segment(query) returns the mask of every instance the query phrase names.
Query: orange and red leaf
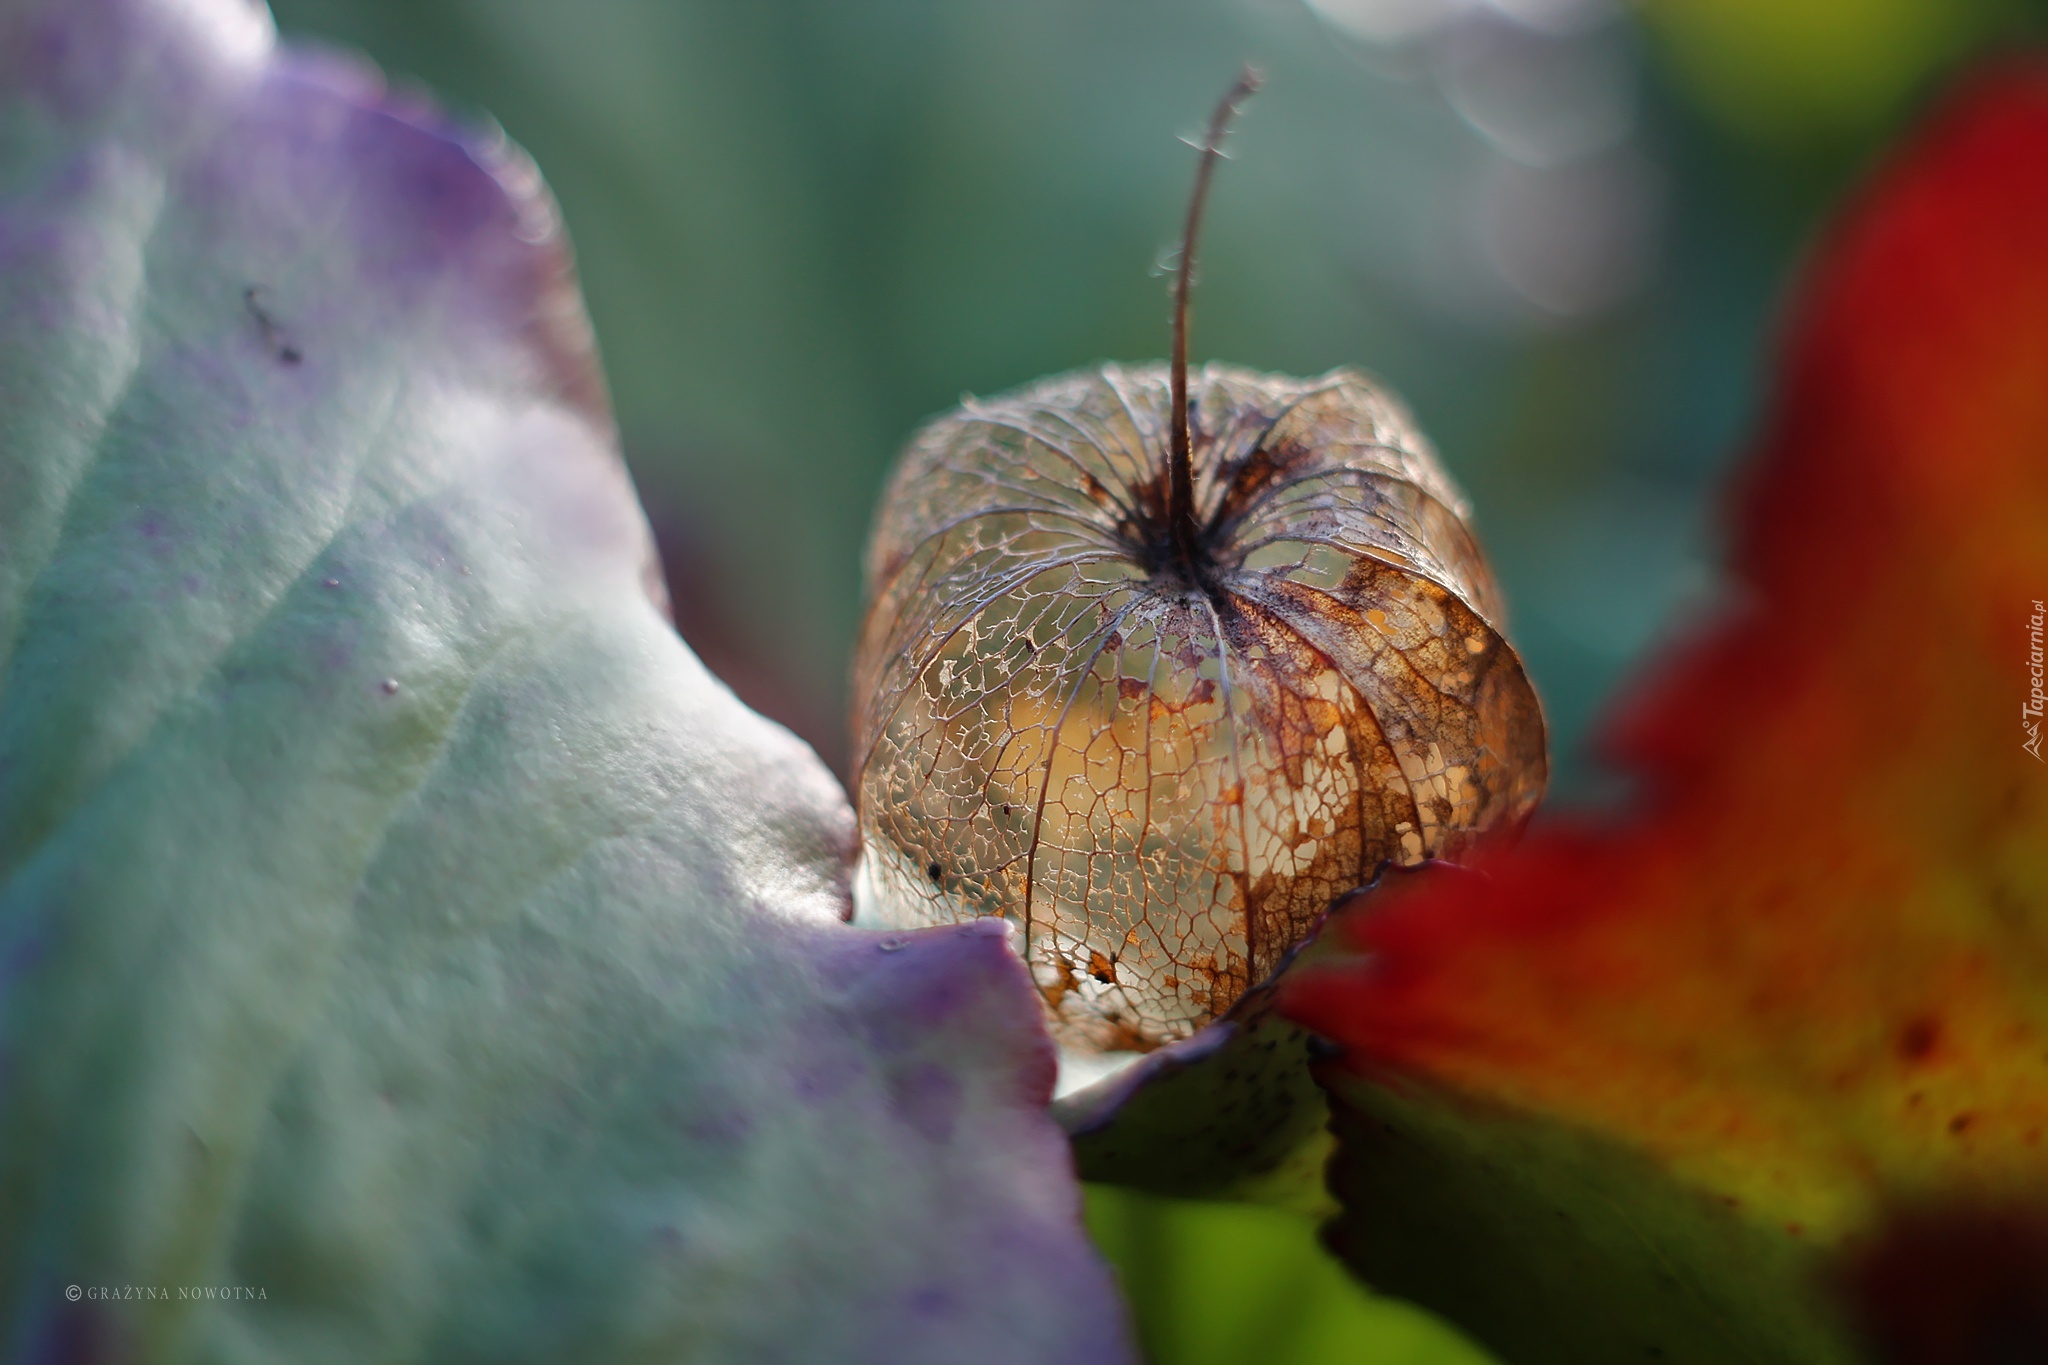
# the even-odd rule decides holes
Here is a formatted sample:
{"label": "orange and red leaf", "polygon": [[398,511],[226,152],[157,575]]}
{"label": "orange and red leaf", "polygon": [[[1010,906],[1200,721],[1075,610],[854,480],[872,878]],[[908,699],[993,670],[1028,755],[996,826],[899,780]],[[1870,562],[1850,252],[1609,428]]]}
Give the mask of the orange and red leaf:
{"label": "orange and red leaf", "polygon": [[[1610,731],[1612,752],[1640,781],[1637,810],[1567,816],[1474,860],[1479,874],[1437,869],[1399,878],[1333,931],[1358,955],[1288,983],[1284,1009],[1345,1048],[1330,1072],[1346,1140],[1334,1181],[1355,1200],[1333,1238],[1370,1272],[1397,1262],[1386,1212],[1401,1200],[1360,1161],[1486,1162],[1492,1132],[1568,1134],[1579,1173],[1552,1186],[1523,1171],[1471,1187],[1569,1203],[1598,1151],[1634,1173],[1581,1208],[1560,1207],[1558,1246],[1603,1219],[1669,1271],[1692,1309],[1725,1324],[1759,1293],[1802,1323],[1762,1332],[1731,1326],[1728,1348],[1783,1359],[1831,1358],[1848,1328],[1816,1289],[1829,1258],[1876,1236],[1895,1208],[1943,1201],[2014,1202],[2048,1186],[2048,773],[2028,747],[2048,580],[2048,65],[2017,62],[1983,76],[1935,117],[1821,244],[1790,322],[1773,412],[1734,503],[1733,608],[1655,673]],[[1482,1264],[1445,1255],[1443,1283],[1402,1285],[1455,1313],[1477,1293],[1489,1324],[1514,1316],[1500,1286],[1463,1284]],[[1593,1360],[1635,1348],[1555,1343],[1558,1359]],[[1490,1334],[1532,1360],[1511,1325]],[[1739,1246],[1750,1265],[1702,1264]],[[1647,1312],[1637,1336],[1678,1319]],[[1681,1359],[1685,1345],[1639,1341]]]}

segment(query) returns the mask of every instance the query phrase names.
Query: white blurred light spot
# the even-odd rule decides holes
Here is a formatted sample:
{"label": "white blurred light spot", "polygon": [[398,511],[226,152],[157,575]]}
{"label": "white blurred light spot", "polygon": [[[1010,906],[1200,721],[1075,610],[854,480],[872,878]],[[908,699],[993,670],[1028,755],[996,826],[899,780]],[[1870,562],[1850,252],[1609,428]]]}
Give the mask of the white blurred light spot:
{"label": "white blurred light spot", "polygon": [[1629,55],[1617,38],[1564,40],[1490,24],[1473,26],[1446,44],[1443,86],[1453,108],[1501,154],[1530,167],[1556,166],[1614,147],[1630,136],[1636,121],[1636,88]]}
{"label": "white blurred light spot", "polygon": [[1331,27],[1363,42],[1352,50],[1381,77],[1426,80],[1474,138],[1463,153],[1436,142],[1429,166],[1412,170],[1390,213],[1406,246],[1398,285],[1436,313],[1474,326],[1506,332],[1583,320],[1624,305],[1650,282],[1659,257],[1664,186],[1639,137],[1639,55],[1622,0],[1307,0]]}
{"label": "white blurred light spot", "polygon": [[[1479,0],[1309,0],[1310,6],[1329,21],[1357,37],[1370,42],[1388,44],[1410,41],[1432,35],[1472,10]],[[1528,3],[1540,3],[1544,0],[1527,0]]]}
{"label": "white blurred light spot", "polygon": [[1615,0],[1487,0],[1492,9],[1526,27],[1551,34],[1577,33],[1608,22],[1617,17],[1619,12]]}
{"label": "white blurred light spot", "polygon": [[1653,271],[1664,195],[1661,175],[1652,163],[1632,151],[1622,150],[1570,166],[1539,170],[1503,160],[1490,167],[1481,184],[1476,223],[1482,250],[1503,281],[1520,297],[1543,312],[1566,318],[1602,311],[1622,303],[1645,283]]}

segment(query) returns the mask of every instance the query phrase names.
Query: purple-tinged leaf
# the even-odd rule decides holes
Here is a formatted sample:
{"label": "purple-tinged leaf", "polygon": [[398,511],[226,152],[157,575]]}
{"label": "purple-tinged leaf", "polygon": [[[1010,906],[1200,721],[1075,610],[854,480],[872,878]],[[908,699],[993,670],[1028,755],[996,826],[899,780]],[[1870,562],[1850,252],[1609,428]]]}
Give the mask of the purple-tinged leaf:
{"label": "purple-tinged leaf", "polygon": [[1027,976],[1000,936],[975,926],[882,940],[841,925],[853,825],[842,794],[813,756],[710,679],[668,628],[554,211],[531,165],[498,138],[468,136],[350,63],[278,51],[264,13],[237,0],[9,0],[0,9],[0,1279],[10,1358],[106,1361],[1125,1361],[1130,1351],[1107,1272],[1084,1242],[1065,1141],[1045,1113],[1053,1062]]}

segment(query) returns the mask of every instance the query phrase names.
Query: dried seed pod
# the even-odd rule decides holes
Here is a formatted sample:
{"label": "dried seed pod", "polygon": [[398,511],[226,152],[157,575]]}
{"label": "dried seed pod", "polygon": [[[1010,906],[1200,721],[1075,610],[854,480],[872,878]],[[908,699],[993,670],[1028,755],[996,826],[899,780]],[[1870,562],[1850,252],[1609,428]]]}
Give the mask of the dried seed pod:
{"label": "dried seed pod", "polygon": [[1362,375],[1345,369],[1308,381],[1209,365],[1186,391],[1185,295],[1202,195],[1231,99],[1213,124],[1184,244],[1173,364],[1074,372],[932,421],[908,446],[888,483],[865,563],[869,604],[854,666],[855,788],[864,845],[858,892],[864,921],[900,928],[998,914],[1013,921],[1063,1047],[1141,1051],[1193,1032],[1278,967],[1338,895],[1369,878],[1381,862],[1455,856],[1485,827],[1522,816],[1539,796],[1547,769],[1540,707],[1502,631],[1498,593],[1466,524],[1468,507],[1401,406]]}

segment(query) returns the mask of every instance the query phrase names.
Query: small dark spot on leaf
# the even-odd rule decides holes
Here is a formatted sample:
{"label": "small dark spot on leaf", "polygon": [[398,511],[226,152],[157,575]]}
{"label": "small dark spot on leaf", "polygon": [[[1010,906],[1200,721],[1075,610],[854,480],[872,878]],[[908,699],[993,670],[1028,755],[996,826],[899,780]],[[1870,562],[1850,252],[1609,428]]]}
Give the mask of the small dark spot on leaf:
{"label": "small dark spot on leaf", "polygon": [[1909,1020],[1901,1030],[1898,1041],[1898,1049],[1902,1058],[1912,1062],[1924,1061],[1934,1052],[1940,1037],[1939,1021],[1929,1017],[1921,1016]]}
{"label": "small dark spot on leaf", "polygon": [[941,882],[943,878],[943,866],[935,860],[927,866],[927,873],[931,880],[936,884]]}
{"label": "small dark spot on leaf", "polygon": [[1975,1114],[1968,1112],[1956,1114],[1949,1122],[1948,1129],[1951,1134],[1960,1135],[1969,1129],[1974,1122]]}
{"label": "small dark spot on leaf", "polygon": [[263,286],[253,284],[245,288],[243,295],[245,307],[256,324],[259,336],[264,346],[269,349],[281,364],[295,366],[302,362],[303,356],[300,350],[288,340],[283,329],[259,300],[263,292]]}

